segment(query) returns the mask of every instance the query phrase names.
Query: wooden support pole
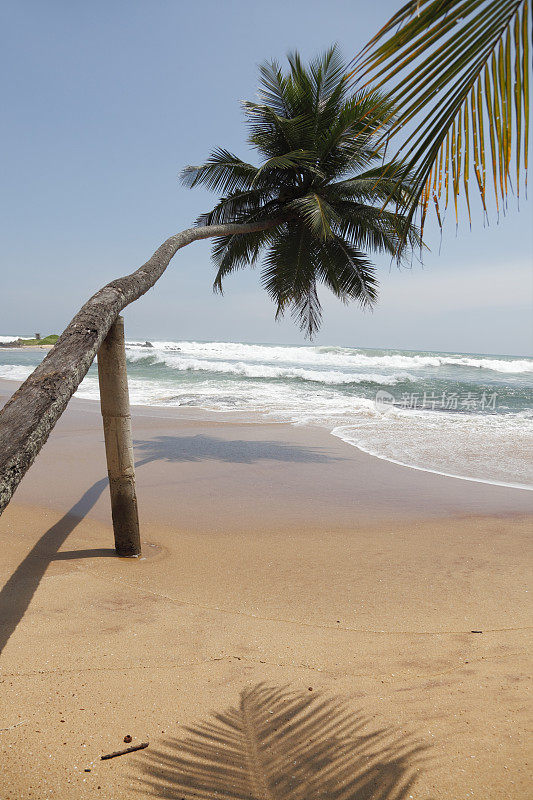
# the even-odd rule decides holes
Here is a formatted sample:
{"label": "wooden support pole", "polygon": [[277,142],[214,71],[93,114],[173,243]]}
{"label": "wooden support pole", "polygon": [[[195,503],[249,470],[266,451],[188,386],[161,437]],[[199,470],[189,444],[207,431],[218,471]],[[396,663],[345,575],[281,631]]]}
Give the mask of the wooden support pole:
{"label": "wooden support pole", "polygon": [[107,464],[110,488],[112,514],[116,551],[119,556],[131,557],[140,555],[141,549],[135,482],[134,461],[126,364],[124,325],[123,317],[119,316],[111,327],[98,352],[98,370]]}

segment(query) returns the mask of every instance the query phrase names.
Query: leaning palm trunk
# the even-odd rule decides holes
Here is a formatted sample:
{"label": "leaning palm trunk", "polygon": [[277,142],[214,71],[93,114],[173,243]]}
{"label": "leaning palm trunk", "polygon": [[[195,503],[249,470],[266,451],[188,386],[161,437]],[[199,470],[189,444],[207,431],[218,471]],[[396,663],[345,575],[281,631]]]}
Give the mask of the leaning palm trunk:
{"label": "leaning palm trunk", "polygon": [[260,153],[264,163],[257,167],[218,147],[204,165],[187,167],[182,176],[187,186],[203,184],[223,195],[213,210],[197,219],[197,226],[169,238],[143,267],[130,275],[112,282],[95,294],[75,316],[45,360],[15,394],[0,415],[0,513],[7,503],[89,368],[106,335],[122,309],[140,297],[155,284],[178,249],[198,239],[215,237],[213,254],[217,267],[215,288],[221,292],[223,279],[236,269],[255,264],[263,253],[262,284],[276,304],[278,317],[289,308],[310,338],[320,325],[321,307],[316,287],[322,283],[344,302],[355,300],[370,308],[377,298],[377,282],[368,251],[386,253],[400,261],[421,241],[416,227],[408,225],[399,213],[382,207],[390,202],[398,203],[411,194],[410,178],[402,164],[381,163],[384,154],[374,140],[390,122],[390,105],[384,96],[367,91],[350,96],[346,64],[334,46],[305,68],[297,52],[289,57],[289,72],[285,75],[275,62],[261,66],[261,102],[245,103],[251,145]]}
{"label": "leaning palm trunk", "polygon": [[110,282],[90,298],[77,313],[43,361],[26,380],[0,412],[0,513],[4,510],[21,480],[35,459],[89,368],[99,348],[120,311],[146,293],[162,275],[172,258],[178,250],[196,240],[219,236],[248,233],[264,230],[280,221],[270,221],[253,223],[214,225],[187,229],[167,239],[144,265],[131,274]]}

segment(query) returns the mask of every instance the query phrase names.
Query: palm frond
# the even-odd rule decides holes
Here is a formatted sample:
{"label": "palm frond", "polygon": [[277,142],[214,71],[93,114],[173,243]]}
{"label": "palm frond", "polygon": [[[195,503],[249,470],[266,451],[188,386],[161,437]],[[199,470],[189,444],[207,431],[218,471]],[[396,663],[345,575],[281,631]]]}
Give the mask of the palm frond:
{"label": "palm frond", "polygon": [[319,111],[333,99],[337,102],[341,101],[348,91],[346,63],[337,47],[332,45],[324,54],[313,59],[309,66],[309,71],[314,81],[316,94],[316,104]]}
{"label": "palm frond", "polygon": [[300,330],[311,340],[320,327],[322,320],[322,307],[318,296],[315,276],[307,283],[305,289],[294,295],[291,302],[291,317],[300,326]]}
{"label": "palm frond", "polygon": [[375,132],[386,130],[392,123],[394,116],[394,108],[386,96],[375,92],[361,91],[349,98],[337,109],[334,117],[325,124],[321,124],[319,152],[324,169],[332,177],[338,178],[356,171],[366,170],[375,161],[382,160],[384,148],[379,146]]}
{"label": "palm frond", "polygon": [[185,736],[148,751],[140,763],[144,774],[139,778],[140,790],[158,797],[199,800],[372,800],[405,800],[411,795],[424,758],[424,749],[414,737],[396,730],[377,726],[371,717],[352,712],[342,701],[324,698],[319,695],[268,687],[261,684],[242,692],[238,706],[215,714],[207,720],[187,729]]}
{"label": "palm frond", "polygon": [[279,116],[284,118],[291,115],[291,109],[287,108],[285,93],[287,79],[284,75],[279,65],[276,61],[270,61],[259,65],[260,82],[259,95],[264,104],[269,107]]}
{"label": "palm frond", "polygon": [[347,179],[328,184],[327,191],[327,196],[348,200],[357,200],[361,202],[389,202],[395,205],[400,205],[410,198],[412,191],[412,183],[409,175],[404,165],[396,162],[388,162],[377,167],[367,170]]}
{"label": "palm frond", "polygon": [[232,192],[238,189],[248,189],[253,187],[257,172],[257,167],[243,161],[233,154],[222,148],[218,148],[211,155],[205,164],[198,166],[186,166],[180,176],[183,184],[189,188],[193,188],[197,185],[204,185],[210,190],[223,193]]}
{"label": "palm frond", "polygon": [[270,172],[274,172],[277,170],[298,170],[305,169],[310,171],[315,174],[321,175],[322,173],[314,166],[317,160],[317,156],[316,152],[304,150],[297,150],[281,154],[272,157],[258,168],[254,182],[254,185],[258,184],[265,175]]}
{"label": "palm frond", "polygon": [[322,197],[316,192],[311,192],[288,203],[287,207],[296,211],[306,223],[312,233],[320,239],[325,239],[332,236],[332,224],[339,221],[334,208]]}
{"label": "palm frond", "polygon": [[310,339],[319,328],[321,320],[321,305],[316,292],[316,273],[315,250],[312,236],[305,225],[296,223],[288,223],[277,230],[265,256],[261,277],[263,286],[276,305],[276,319],[282,317],[288,307],[292,308],[293,317],[298,320],[302,330]]}
{"label": "palm frond", "polygon": [[341,236],[336,236],[322,244],[319,271],[322,282],[341,300],[345,303],[354,300],[358,301],[363,307],[371,308],[376,304],[378,293],[378,283],[375,273],[375,268],[364,253]]}
{"label": "palm frond", "polygon": [[299,114],[288,118],[279,116],[273,109],[268,106],[245,100],[242,105],[250,130],[249,142],[267,158],[272,157],[286,150],[307,149],[313,145],[313,130],[311,118],[306,114]]}
{"label": "palm frond", "polygon": [[288,106],[295,113],[302,113],[313,116],[315,112],[315,103],[316,97],[315,88],[311,73],[304,65],[298,52],[292,52],[287,55],[290,71],[286,81],[285,94]]}
{"label": "palm frond", "polygon": [[271,198],[271,191],[255,188],[247,191],[239,191],[230,193],[221,199],[211,211],[201,214],[196,221],[196,225],[214,225],[247,220],[251,215],[264,209]]}
{"label": "palm frond", "polygon": [[463,187],[469,209],[469,176],[474,175],[485,212],[487,184],[492,183],[496,204],[504,208],[507,195],[511,188],[511,169],[514,158],[516,179],[515,192],[519,194],[523,168],[527,176],[529,97],[529,43],[531,24],[528,0],[409,0],[386,24],[368,44],[354,63],[354,73],[377,88],[386,87],[399,110],[386,135],[408,138],[397,151],[413,170],[413,195],[401,205],[409,223],[420,202],[423,219],[432,199],[439,217],[453,195],[457,218],[457,199]]}
{"label": "palm frond", "polygon": [[213,286],[214,292],[223,293],[223,280],[230,274],[249,265],[253,266],[257,260],[261,251],[272,239],[272,231],[268,229],[247,234],[218,237],[213,240],[212,255],[217,271]]}
{"label": "palm frond", "polygon": [[320,129],[329,126],[335,119],[348,91],[348,83],[346,65],[337,47],[333,46],[328,51],[312,60],[308,68],[303,67],[298,54],[289,55],[289,61],[294,79],[294,83],[300,105],[305,98],[303,108],[313,122],[314,134]]}
{"label": "palm frond", "polygon": [[406,228],[404,219],[393,212],[361,203],[356,203],[348,201],[339,201],[335,206],[338,216],[338,221],[335,227],[338,234],[358,244],[359,247],[367,251],[386,253],[399,262],[405,261],[412,251],[419,250],[422,245],[422,240],[419,230],[413,224]]}

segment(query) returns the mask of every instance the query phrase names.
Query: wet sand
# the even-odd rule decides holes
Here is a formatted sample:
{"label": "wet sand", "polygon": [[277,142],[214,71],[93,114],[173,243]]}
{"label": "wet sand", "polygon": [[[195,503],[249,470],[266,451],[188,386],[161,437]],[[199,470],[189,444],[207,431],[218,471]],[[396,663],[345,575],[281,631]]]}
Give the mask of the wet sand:
{"label": "wet sand", "polygon": [[[286,774],[289,755],[296,781],[314,798],[528,798],[527,740],[529,609],[527,557],[533,507],[533,493],[424,473],[372,458],[321,430],[277,424],[231,423],[224,418],[168,409],[134,408],[138,492],[144,547],[143,560],[114,558],[101,424],[97,404],[74,399],[1,518],[0,664],[2,685],[0,798],[113,798],[154,796],[175,798],[264,797],[241,772],[253,746],[255,771]],[[339,712],[328,706],[325,720],[310,705],[305,723],[300,709],[321,695],[346,707],[352,727],[344,731]],[[149,749],[101,762],[99,755],[122,748],[125,734],[150,743]],[[183,745],[186,727],[204,724],[207,732]],[[2,380],[0,390],[6,396],[16,385]],[[269,693],[270,689],[286,693],[281,701]],[[292,797],[288,787],[272,797]],[[218,732],[210,725],[219,714]]]}

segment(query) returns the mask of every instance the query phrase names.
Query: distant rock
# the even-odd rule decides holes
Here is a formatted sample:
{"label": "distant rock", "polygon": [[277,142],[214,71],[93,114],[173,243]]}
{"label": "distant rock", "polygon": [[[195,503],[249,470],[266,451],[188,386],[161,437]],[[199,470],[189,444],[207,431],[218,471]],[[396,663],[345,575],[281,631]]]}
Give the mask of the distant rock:
{"label": "distant rock", "polygon": [[140,346],[148,348],[152,348],[154,347],[152,343],[148,341],[146,341]]}

